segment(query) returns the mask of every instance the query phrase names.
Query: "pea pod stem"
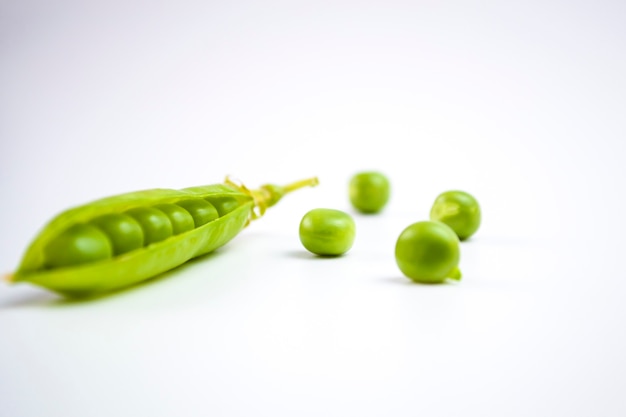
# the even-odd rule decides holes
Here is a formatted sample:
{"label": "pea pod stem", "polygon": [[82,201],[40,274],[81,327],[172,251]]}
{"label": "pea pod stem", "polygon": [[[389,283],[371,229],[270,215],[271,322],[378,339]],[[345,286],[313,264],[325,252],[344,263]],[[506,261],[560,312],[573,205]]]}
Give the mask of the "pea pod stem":
{"label": "pea pod stem", "polygon": [[293,182],[282,187],[284,188],[285,194],[289,193],[296,190],[309,186],[315,186],[319,184],[319,181],[317,177],[312,177],[310,178]]}
{"label": "pea pod stem", "polygon": [[240,182],[227,176],[224,183],[253,198],[255,207],[253,211],[251,220],[257,219],[263,216],[268,207],[275,205],[279,201],[287,194],[299,189],[306,187],[312,187],[318,185],[319,181],[317,177],[313,177],[293,182],[283,186],[279,186],[274,184],[266,184],[255,190],[250,190]]}

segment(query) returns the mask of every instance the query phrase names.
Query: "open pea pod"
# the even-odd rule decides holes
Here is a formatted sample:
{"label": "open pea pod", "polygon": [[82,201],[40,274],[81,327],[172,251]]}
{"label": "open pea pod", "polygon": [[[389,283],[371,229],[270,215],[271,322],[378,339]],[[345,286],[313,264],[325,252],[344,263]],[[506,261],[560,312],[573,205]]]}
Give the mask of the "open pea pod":
{"label": "open pea pod", "polygon": [[301,187],[317,185],[317,178],[299,181],[283,187],[269,184],[253,191],[227,178],[224,183],[176,190],[157,189],[134,192],[105,198],[63,212],[50,221],[30,244],[16,272],[8,277],[10,282],[28,282],[70,297],[91,296],[113,291],[136,284],[172,269],[195,257],[211,252],[229,242],[252,220],[262,216],[267,208],[278,202],[286,194]]}

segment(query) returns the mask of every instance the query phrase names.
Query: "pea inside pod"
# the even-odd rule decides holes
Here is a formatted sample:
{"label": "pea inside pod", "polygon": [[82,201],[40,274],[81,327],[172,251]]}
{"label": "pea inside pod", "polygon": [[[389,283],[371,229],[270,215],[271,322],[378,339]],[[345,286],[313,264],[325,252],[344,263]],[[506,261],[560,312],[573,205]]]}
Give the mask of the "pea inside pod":
{"label": "pea inside pod", "polygon": [[126,253],[144,246],[144,232],[139,222],[127,214],[119,213],[114,213],[101,216],[94,219],[91,223],[103,231],[111,242],[114,255]]}
{"label": "pea inside pod", "polygon": [[93,262],[111,258],[113,254],[113,247],[107,235],[101,230],[93,225],[85,224],[75,224],[67,229],[48,245],[45,248],[45,266],[52,268],[59,268]]}
{"label": "pea inside pod", "polygon": [[194,227],[199,227],[209,222],[218,218],[219,214],[216,208],[210,203],[203,199],[191,199],[177,202],[176,204],[187,211],[191,216]]}
{"label": "pea inside pod", "polygon": [[147,245],[161,241],[173,235],[173,227],[171,222],[167,215],[161,211],[153,207],[139,207],[127,211],[126,214],[134,218],[141,226],[144,233],[144,242]]}
{"label": "pea inside pod", "polygon": [[172,226],[172,233],[175,235],[191,230],[196,227],[193,216],[179,204],[161,204],[154,207],[164,213],[168,218]]}
{"label": "pea inside pod", "polygon": [[206,199],[210,204],[214,206],[217,211],[219,216],[223,216],[229,213],[238,207],[238,202],[236,198],[232,196],[222,195],[224,196],[213,196]]}
{"label": "pea inside pod", "polygon": [[[317,185],[317,178],[311,178],[283,186],[265,186],[252,190],[227,178],[224,183],[175,190],[165,189],[146,190],[109,197],[67,210],[51,220],[35,238],[26,251],[16,272],[8,277],[12,283],[25,282],[41,286],[70,297],[92,296],[125,288],[153,277],[178,266],[193,258],[210,252],[226,244],[253,220],[260,217],[284,195],[303,187]],[[229,201],[229,207],[221,212],[208,201]]]}

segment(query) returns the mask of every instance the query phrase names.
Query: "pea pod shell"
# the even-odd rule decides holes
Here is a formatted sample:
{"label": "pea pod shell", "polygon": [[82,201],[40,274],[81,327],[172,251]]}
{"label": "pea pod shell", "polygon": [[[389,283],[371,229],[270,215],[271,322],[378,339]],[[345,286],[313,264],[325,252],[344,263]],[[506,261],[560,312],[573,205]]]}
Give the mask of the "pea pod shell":
{"label": "pea pod shell", "polygon": [[[238,234],[248,223],[254,207],[254,201],[250,196],[224,183],[206,186],[193,187],[180,190],[156,189],[129,193],[106,198],[65,211],[52,220],[38,235],[27,250],[19,267],[12,279],[14,282],[26,281],[68,296],[83,296],[112,291],[138,283],[176,267],[193,258],[210,252],[224,245]],[[49,242],[73,224],[89,221],[104,214],[120,213],[133,208],[170,203],[191,198],[203,198],[209,201],[213,198],[220,198],[226,195],[231,196],[241,203],[237,208],[224,216],[192,230],[113,258],[88,264],[55,269],[44,269],[44,249]]]}

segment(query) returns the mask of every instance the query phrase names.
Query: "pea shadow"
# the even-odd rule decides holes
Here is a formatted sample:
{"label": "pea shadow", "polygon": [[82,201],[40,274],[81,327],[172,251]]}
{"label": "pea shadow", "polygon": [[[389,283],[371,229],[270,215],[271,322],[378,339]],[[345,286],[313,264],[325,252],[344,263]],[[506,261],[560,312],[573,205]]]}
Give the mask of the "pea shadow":
{"label": "pea shadow", "polygon": [[451,286],[455,286],[459,284],[459,282],[451,279],[447,279],[440,283],[435,283],[417,282],[400,275],[395,276],[387,277],[380,278],[379,281],[387,283],[387,284],[408,287],[427,287],[434,288]]}
{"label": "pea shadow", "polygon": [[74,297],[61,295],[41,288],[37,288],[37,292],[28,294],[0,304],[0,310],[6,309],[42,307],[45,308],[63,308],[106,301],[113,298],[132,293],[146,287],[157,285],[163,282],[187,269],[193,268],[196,263],[203,262],[214,257],[218,256],[222,248],[212,252],[192,259],[170,270],[148,279],[126,287],[100,294]]}
{"label": "pea shadow", "polygon": [[541,240],[533,239],[528,237],[522,236],[491,235],[490,235],[485,236],[471,236],[470,238],[460,241],[460,245],[477,245],[505,247],[521,247],[532,246],[542,242]]}
{"label": "pea shadow", "polygon": [[286,252],[286,256],[290,258],[299,259],[319,261],[322,260],[326,260],[341,259],[346,255],[331,256],[327,255],[319,255],[303,250],[293,250]]}
{"label": "pea shadow", "polygon": [[[25,294],[20,294],[13,297],[15,297],[0,303],[0,311],[5,310],[9,310],[17,308],[32,307],[46,307],[52,305],[60,300],[61,296],[52,292],[37,288],[32,288],[33,292],[30,291]],[[8,291],[12,291],[9,287]]]}

